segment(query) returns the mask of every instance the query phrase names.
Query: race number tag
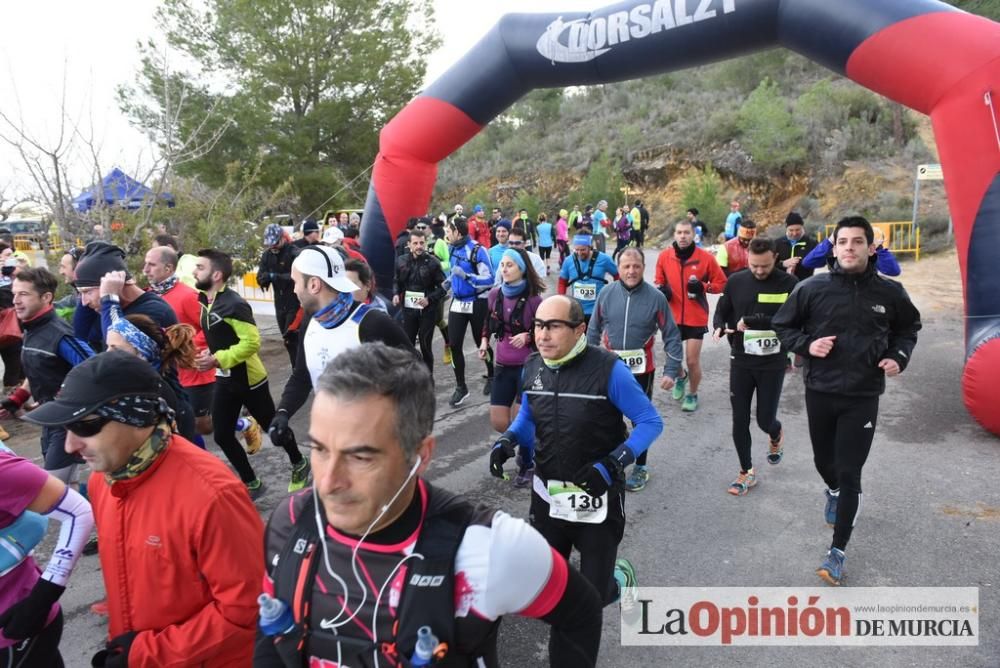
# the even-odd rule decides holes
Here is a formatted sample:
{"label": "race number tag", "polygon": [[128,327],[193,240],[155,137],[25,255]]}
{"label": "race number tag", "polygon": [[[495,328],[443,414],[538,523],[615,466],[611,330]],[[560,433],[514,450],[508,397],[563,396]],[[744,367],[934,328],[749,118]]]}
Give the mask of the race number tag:
{"label": "race number tag", "polygon": [[231,376],[231,370],[229,369],[216,368],[215,373],[216,377],[220,377],[227,378]]}
{"label": "race number tag", "polygon": [[451,304],[450,311],[454,313],[465,314],[473,314],[474,301],[462,302],[454,298]]}
{"label": "race number tag", "polygon": [[573,297],[580,301],[594,301],[597,296],[597,284],[594,282],[577,282],[573,284]]}
{"label": "race number tag", "polygon": [[744,351],[747,355],[762,356],[766,356],[781,353],[781,347],[780,342],[776,334],[773,330],[745,330],[743,334]]}
{"label": "race number tag", "polygon": [[404,295],[404,307],[411,309],[423,309],[424,307],[417,302],[425,297],[424,292],[406,291]]}
{"label": "race number tag", "polygon": [[614,351],[626,365],[634,375],[640,375],[646,372],[646,352],[643,348],[636,350],[628,350]]}
{"label": "race number tag", "polygon": [[550,480],[547,485],[547,489],[550,499],[550,517],[570,522],[597,524],[602,523],[607,517],[607,492],[598,497],[593,497],[585,493],[582,489],[568,481]]}

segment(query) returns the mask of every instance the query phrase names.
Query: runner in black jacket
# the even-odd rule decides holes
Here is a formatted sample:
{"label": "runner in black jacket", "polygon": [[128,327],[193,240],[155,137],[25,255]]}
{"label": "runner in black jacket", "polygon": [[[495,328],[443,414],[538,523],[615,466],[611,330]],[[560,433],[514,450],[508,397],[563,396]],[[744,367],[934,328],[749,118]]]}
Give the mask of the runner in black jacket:
{"label": "runner in black jacket", "polygon": [[264,290],[273,288],[275,313],[277,321],[289,359],[294,365],[298,344],[298,336],[296,331],[289,329],[295,319],[299,306],[299,301],[295,294],[291,273],[291,265],[299,250],[292,243],[290,239],[280,225],[270,224],[265,228],[264,241],[265,248],[260,261],[257,276],[258,285]]}
{"label": "runner in black jacket", "polygon": [[397,258],[395,275],[393,305],[402,308],[403,327],[409,341],[419,340],[421,355],[433,375],[434,358],[431,345],[435,326],[438,322],[439,304],[448,294],[443,285],[447,279],[436,256],[427,252],[427,234],[421,230],[414,229],[410,234],[407,253]]}
{"label": "runner in black jacket", "polygon": [[817,574],[831,584],[839,584],[843,576],[844,552],[860,509],[861,471],[870,450],[877,421],[878,398],[885,390],[885,375],[894,376],[906,369],[921,327],[920,316],[900,284],[877,275],[874,264],[875,247],[873,230],[866,218],[852,217],[839,220],[834,235],[834,262],[830,272],[801,282],[771,321],[784,347],[805,357],[806,404],[816,467],[827,486],[826,521],[835,526],[832,545]]}
{"label": "runner in black jacket", "polygon": [[731,347],[730,394],[732,409],[732,434],[740,462],[740,473],[728,489],[730,494],[743,496],[757,483],[751,456],[750,412],[753,395],[757,395],[757,425],[769,435],[770,443],[767,461],[771,464],[779,464],[783,455],[783,431],[781,422],[776,418],[785,372],[784,356],[777,336],[771,327],[771,318],[792,292],[797,282],[791,274],[775,270],[776,258],[773,241],[759,237],[750,241],[748,259],[749,267],[730,276],[714,315],[714,337],[717,341],[727,334]]}

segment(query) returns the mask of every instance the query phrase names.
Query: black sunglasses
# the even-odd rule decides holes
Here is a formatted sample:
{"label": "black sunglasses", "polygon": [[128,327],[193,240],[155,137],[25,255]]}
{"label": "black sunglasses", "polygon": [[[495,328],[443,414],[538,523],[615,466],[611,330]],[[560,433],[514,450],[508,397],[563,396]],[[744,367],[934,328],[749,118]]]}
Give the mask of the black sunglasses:
{"label": "black sunglasses", "polygon": [[108,417],[99,417],[73,422],[65,425],[65,429],[77,436],[82,437],[90,437],[99,433],[107,423],[112,419]]}
{"label": "black sunglasses", "polygon": [[575,322],[558,319],[544,320],[536,319],[533,324],[534,329],[557,331],[564,328],[574,329],[584,323],[582,321],[577,321]]}

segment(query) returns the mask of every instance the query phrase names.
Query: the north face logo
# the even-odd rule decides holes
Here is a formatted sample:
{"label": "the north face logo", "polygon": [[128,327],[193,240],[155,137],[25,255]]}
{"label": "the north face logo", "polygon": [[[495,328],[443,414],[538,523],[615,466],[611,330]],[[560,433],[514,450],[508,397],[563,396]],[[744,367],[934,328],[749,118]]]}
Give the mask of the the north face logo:
{"label": "the north face logo", "polygon": [[884,306],[879,304],[876,304],[872,306],[872,310],[877,313],[881,314],[885,314],[886,310]]}

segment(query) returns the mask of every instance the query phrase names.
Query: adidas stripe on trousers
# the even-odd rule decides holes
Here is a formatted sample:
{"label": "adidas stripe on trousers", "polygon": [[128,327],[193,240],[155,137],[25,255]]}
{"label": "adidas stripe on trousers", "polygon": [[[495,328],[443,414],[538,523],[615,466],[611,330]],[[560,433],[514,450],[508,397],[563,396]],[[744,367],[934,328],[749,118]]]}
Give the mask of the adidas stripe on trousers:
{"label": "adidas stripe on trousers", "polygon": [[845,551],[860,510],[861,500],[861,473],[870,451],[876,427],[879,401],[879,396],[864,396],[858,397],[813,391],[807,388],[805,396],[810,436],[817,470],[830,490],[840,490],[832,546]]}

